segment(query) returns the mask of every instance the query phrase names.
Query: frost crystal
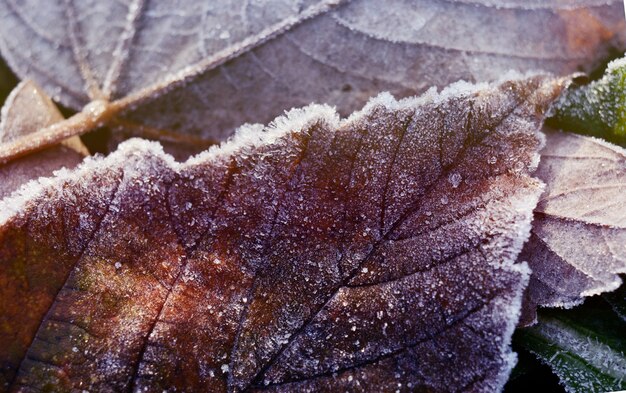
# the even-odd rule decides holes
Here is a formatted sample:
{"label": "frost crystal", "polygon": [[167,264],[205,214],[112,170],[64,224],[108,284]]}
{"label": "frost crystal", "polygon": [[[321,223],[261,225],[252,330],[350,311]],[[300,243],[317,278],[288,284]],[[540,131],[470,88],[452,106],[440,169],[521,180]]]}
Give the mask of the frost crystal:
{"label": "frost crystal", "polygon": [[454,172],[449,175],[448,179],[453,188],[458,188],[462,180],[462,176],[458,173]]}

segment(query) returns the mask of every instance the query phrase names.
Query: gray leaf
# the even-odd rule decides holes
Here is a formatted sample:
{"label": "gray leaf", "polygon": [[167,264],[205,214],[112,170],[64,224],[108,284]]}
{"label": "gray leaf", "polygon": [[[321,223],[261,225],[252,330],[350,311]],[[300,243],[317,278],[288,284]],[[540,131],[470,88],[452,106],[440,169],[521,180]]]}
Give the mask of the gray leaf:
{"label": "gray leaf", "polygon": [[[474,1],[424,1],[394,0],[381,3],[375,0],[328,0],[296,2],[285,0],[265,0],[261,2],[204,1],[162,2],[129,1],[119,2],[52,0],[48,2],[4,0],[0,1],[0,49],[19,75],[35,79],[56,99],[78,111],[91,100],[117,101],[114,119],[106,118],[115,127],[121,111],[126,132],[153,135],[179,133],[198,135],[213,141],[222,140],[243,122],[268,122],[286,109],[316,101],[336,105],[341,114],[347,115],[383,89],[397,96],[415,95],[431,86],[444,86],[459,79],[478,81],[494,79],[510,69],[521,71],[541,69],[560,74],[592,69],[612,48],[625,49],[626,29],[621,1],[578,0],[574,2]],[[334,3],[343,3],[335,12],[331,10]],[[289,33],[279,35],[296,25]]]}

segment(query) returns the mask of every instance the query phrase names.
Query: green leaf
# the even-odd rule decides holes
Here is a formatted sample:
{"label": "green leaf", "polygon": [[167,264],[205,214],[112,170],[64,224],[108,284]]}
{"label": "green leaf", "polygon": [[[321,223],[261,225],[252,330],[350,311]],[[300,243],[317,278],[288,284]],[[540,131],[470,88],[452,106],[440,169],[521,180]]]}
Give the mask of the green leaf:
{"label": "green leaf", "polygon": [[575,132],[601,137],[605,139],[624,146],[626,145],[626,57],[610,62],[604,75],[601,79],[582,86],[573,86],[565,92],[559,100],[554,105],[552,118],[547,121],[548,125]]}
{"label": "green leaf", "polygon": [[544,363],[550,366],[568,392],[589,392],[622,390],[626,389],[626,340],[623,334],[626,324],[607,307],[588,305],[571,310],[544,310],[539,313],[539,323],[532,327],[518,330],[515,339],[516,343],[534,354]]}

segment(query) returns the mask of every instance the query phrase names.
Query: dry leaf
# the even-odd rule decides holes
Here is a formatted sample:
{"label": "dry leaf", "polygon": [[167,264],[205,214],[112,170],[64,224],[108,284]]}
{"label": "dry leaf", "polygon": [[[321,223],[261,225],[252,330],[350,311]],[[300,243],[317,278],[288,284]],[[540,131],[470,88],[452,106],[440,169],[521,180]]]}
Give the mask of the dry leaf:
{"label": "dry leaf", "polygon": [[[32,81],[24,81],[17,86],[8,98],[2,109],[0,117],[0,142],[8,142],[63,120],[64,118],[47,95]],[[0,198],[7,196],[29,180],[36,179],[42,176],[50,176],[54,171],[64,167],[71,168],[76,166],[88,152],[78,137],[74,137],[63,145],[50,148],[37,154],[22,158],[4,165],[0,165]]]}
{"label": "dry leaf", "polygon": [[513,264],[529,231],[532,212],[542,189],[540,182],[528,176],[537,164],[540,140],[537,133],[546,107],[559,94],[563,82],[538,76],[492,86],[459,83],[439,94],[432,90],[422,97],[398,102],[383,94],[344,121],[327,105],[292,111],[263,130],[253,126],[241,129],[232,141],[181,164],[163,154],[158,145],[134,139],[106,158],[88,158],[80,168],[34,184],[0,203],[0,355],[3,384],[17,390],[193,390],[354,391],[409,389],[495,391],[501,389],[516,359],[509,346],[529,272],[525,265]]}
{"label": "dry leaf", "polygon": [[596,138],[558,132],[550,132],[541,159],[536,175],[546,183],[547,187],[536,209],[530,240],[519,259],[528,261],[533,271],[526,297],[522,323],[529,324],[535,321],[536,305],[568,307],[581,303],[584,297],[615,290],[622,283],[617,273],[626,273],[626,162],[626,151],[622,148]]}
{"label": "dry leaf", "polygon": [[[284,0],[267,0],[260,3],[221,1],[148,2],[141,0],[123,2],[74,0],[27,1],[1,0],[0,11],[0,49],[19,76],[36,80],[56,99],[77,110],[95,100],[82,117],[65,125],[63,137],[92,129],[104,121],[115,127],[120,124],[126,132],[168,141],[179,135],[197,135],[209,141],[222,140],[243,122],[267,122],[288,108],[319,102],[335,105],[344,116],[364,104],[367,99],[385,89],[398,96],[411,96],[433,86],[443,86],[460,79],[479,81],[496,79],[511,68],[520,71],[541,69],[561,75],[593,69],[611,50],[622,51],[626,48],[626,29],[622,1],[587,0],[563,1],[419,1],[395,0],[382,3],[375,0],[330,0],[299,2]],[[5,154],[17,154],[14,149],[5,149]],[[194,145],[198,142],[184,139],[185,143]],[[25,145],[41,142],[30,140]]]}

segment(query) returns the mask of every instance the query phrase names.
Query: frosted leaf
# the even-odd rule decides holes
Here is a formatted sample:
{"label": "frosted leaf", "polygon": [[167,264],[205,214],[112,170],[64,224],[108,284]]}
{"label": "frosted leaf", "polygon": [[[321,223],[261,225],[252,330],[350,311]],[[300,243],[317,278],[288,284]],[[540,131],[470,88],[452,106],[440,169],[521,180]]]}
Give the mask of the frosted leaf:
{"label": "frosted leaf", "polygon": [[535,355],[556,374],[568,393],[578,393],[620,391],[626,391],[626,341],[623,334],[624,324],[609,308],[596,303],[572,310],[541,310],[537,324],[530,328],[521,329],[516,333],[515,342]]}
{"label": "frosted leaf", "polygon": [[621,283],[618,273],[626,273],[626,212],[623,208],[626,204],[626,150],[595,138],[560,132],[548,132],[547,143],[541,154],[541,162],[535,174],[548,185],[535,211],[535,216],[529,242],[520,256],[520,260],[528,261],[533,271],[526,297],[522,323],[527,324],[534,322],[536,305],[569,307],[581,303],[584,297],[615,290]]}
{"label": "frosted leaf", "polygon": [[[143,135],[167,141],[174,135],[202,136],[207,141],[225,140],[237,126],[247,122],[268,122],[287,109],[321,101],[337,107],[343,116],[362,106],[369,97],[387,89],[397,96],[412,96],[434,86],[442,87],[457,80],[480,81],[496,80],[507,71],[545,70],[558,75],[593,70],[609,51],[626,50],[626,27],[621,0],[594,0],[526,2],[522,1],[496,2],[489,0],[461,1],[434,0],[420,1],[393,0],[382,3],[377,0],[267,0],[260,2],[216,0],[186,0],[177,2],[72,0],[25,1],[1,0],[0,5],[0,50],[19,77],[35,79],[51,95],[75,110],[81,110],[90,100],[113,100],[117,115],[107,120],[119,135]],[[197,147],[196,139],[178,138],[180,142]]]}
{"label": "frosted leaf", "polygon": [[588,84],[568,89],[552,108],[552,118],[549,122],[558,128],[599,137],[626,147],[626,58],[622,58],[609,63],[602,78]]}
{"label": "frosted leaf", "polygon": [[[396,390],[399,385],[434,390],[499,391],[516,360],[508,345],[519,315],[523,291],[530,273],[526,265],[514,263],[530,230],[530,218],[543,186],[527,173],[511,174],[505,162],[487,165],[485,156],[512,156],[528,165],[536,161],[541,139],[537,133],[547,106],[560,92],[563,81],[537,76],[493,85],[461,84],[417,98],[396,101],[387,94],[373,99],[362,110],[343,120],[329,107],[316,105],[292,111],[263,128],[244,127],[229,141],[181,164],[162,152],[159,144],[132,139],[106,158],[89,158],[74,171],[62,171],[53,179],[42,179],[0,203],[0,298],[12,301],[0,303],[0,361],[3,387],[31,389],[110,391],[235,391],[263,389],[274,391],[344,391],[361,385],[377,391]],[[447,177],[454,171],[465,179],[462,187],[453,188]],[[448,204],[438,203],[445,194]]]}
{"label": "frosted leaf", "polygon": [[[47,95],[33,81],[22,81],[11,93],[0,112],[0,142],[7,142],[63,120],[62,115]],[[0,166],[0,198],[8,195],[30,180],[36,179],[42,176],[50,176],[54,171],[64,167],[73,168],[79,163],[87,152],[81,142],[76,137],[61,146],[56,146],[38,153]]]}

